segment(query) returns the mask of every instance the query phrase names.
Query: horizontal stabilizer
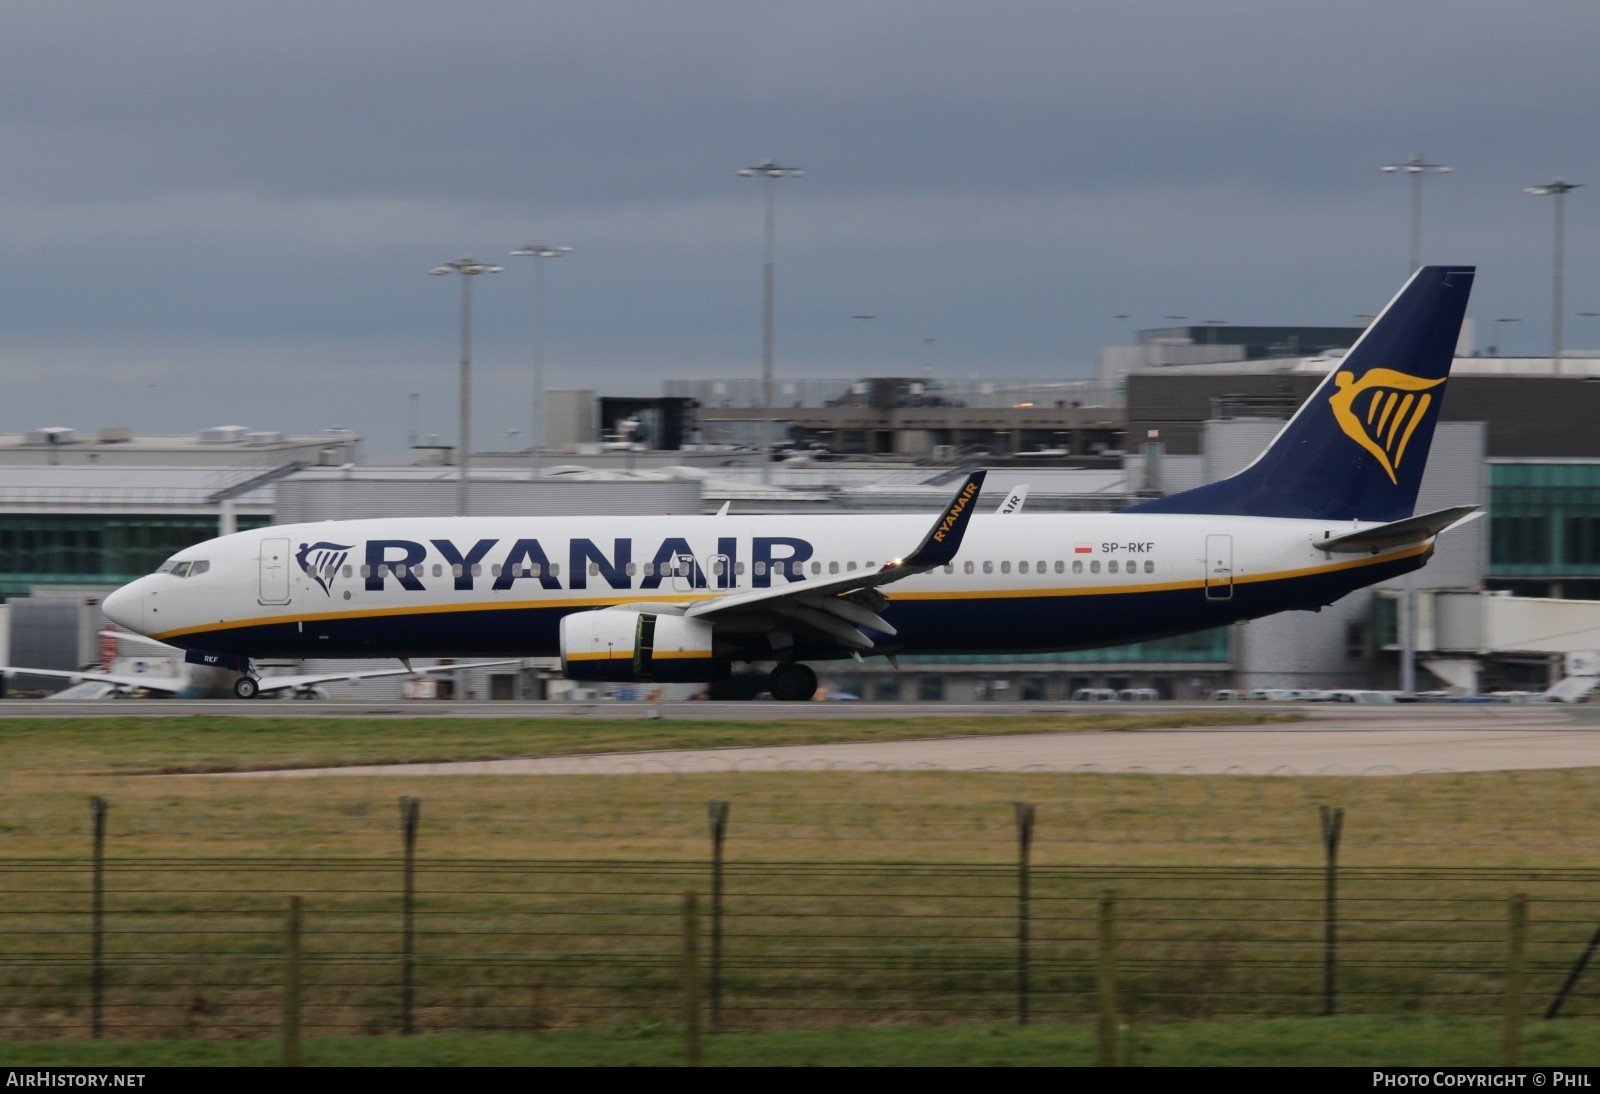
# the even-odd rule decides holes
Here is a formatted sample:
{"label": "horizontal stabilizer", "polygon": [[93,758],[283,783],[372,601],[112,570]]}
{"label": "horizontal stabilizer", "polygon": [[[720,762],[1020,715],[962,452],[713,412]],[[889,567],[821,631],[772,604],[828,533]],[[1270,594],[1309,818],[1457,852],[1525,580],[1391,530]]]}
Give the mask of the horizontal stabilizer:
{"label": "horizontal stabilizer", "polygon": [[1423,542],[1452,526],[1481,515],[1477,506],[1457,506],[1349,533],[1315,540],[1312,545],[1320,550],[1336,553],[1361,553]]}

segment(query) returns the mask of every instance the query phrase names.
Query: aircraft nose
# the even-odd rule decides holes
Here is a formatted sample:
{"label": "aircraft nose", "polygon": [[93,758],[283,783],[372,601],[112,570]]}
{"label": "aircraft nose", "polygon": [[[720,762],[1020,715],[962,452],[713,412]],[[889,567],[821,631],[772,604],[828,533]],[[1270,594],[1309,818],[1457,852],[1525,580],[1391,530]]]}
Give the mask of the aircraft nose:
{"label": "aircraft nose", "polygon": [[145,634],[142,585],[144,579],[139,579],[116,590],[106,597],[102,603],[103,614],[114,623],[123,628],[139,634]]}

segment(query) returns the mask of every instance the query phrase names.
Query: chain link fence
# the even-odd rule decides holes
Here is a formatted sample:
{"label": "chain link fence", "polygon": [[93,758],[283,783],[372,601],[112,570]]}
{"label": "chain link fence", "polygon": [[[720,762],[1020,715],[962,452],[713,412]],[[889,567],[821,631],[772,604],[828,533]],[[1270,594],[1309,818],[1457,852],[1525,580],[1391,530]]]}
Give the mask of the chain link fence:
{"label": "chain link fence", "polygon": [[[1324,812],[1319,858],[1304,866],[1102,865],[1034,861],[1047,818],[1022,803],[1004,811],[1010,858],[1000,861],[750,859],[740,849],[743,810],[717,802],[698,816],[705,854],[692,858],[430,856],[435,833],[416,798],[386,812],[394,852],[386,855],[155,855],[105,821],[116,809],[97,798],[81,856],[0,859],[0,1038],[262,1037],[287,1027],[289,1006],[305,1036],[594,1027],[680,1020],[686,996],[702,1000],[711,1030],[954,1022],[1037,1022],[1087,1019],[1108,1004],[1129,1021],[1360,1014],[1503,1014],[1512,981],[1525,986],[1512,1004],[1522,1014],[1600,1015],[1600,989],[1583,972],[1600,932],[1600,870],[1340,866],[1338,811]],[[684,911],[688,893],[700,894],[695,915]]]}

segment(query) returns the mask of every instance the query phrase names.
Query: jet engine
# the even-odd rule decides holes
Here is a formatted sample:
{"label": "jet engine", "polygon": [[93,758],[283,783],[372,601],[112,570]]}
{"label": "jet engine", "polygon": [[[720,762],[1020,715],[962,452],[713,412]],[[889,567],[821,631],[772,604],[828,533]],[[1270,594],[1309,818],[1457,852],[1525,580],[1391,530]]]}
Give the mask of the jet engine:
{"label": "jet engine", "polygon": [[729,675],[730,663],[713,658],[713,628],[710,623],[680,616],[617,608],[577,612],[563,617],[560,626],[561,672],[570,679],[618,682],[704,682]]}

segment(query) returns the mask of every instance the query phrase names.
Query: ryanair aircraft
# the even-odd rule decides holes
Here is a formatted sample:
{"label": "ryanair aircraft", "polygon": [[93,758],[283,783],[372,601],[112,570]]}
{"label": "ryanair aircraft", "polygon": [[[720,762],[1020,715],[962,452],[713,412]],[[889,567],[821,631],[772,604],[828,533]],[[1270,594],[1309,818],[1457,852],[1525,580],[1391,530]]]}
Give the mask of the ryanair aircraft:
{"label": "ryanair aircraft", "polygon": [[249,699],[260,689],[251,658],[558,656],[567,677],[603,681],[707,681],[727,674],[737,662],[773,663],[768,683],[774,698],[803,701],[815,694],[816,673],[805,663],[875,654],[1037,652],[1118,644],[1332,603],[1349,592],[1423,567],[1440,532],[1471,515],[1471,507],[1412,515],[1474,275],[1473,267],[1424,267],[1417,272],[1256,461],[1232,478],[1107,514],[975,514],[985,472],[971,473],[937,519],[865,515],[375,519],[281,526],[228,535],[193,546],[106,599],[105,615],[128,629],[186,649],[189,662],[235,673],[234,694]]}

